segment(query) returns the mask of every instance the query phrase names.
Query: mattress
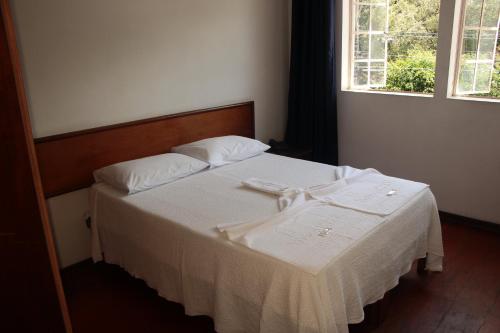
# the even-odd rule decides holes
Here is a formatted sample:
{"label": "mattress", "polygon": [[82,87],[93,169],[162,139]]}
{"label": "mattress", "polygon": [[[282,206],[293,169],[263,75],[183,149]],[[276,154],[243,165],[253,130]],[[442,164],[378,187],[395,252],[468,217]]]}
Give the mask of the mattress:
{"label": "mattress", "polygon": [[440,271],[443,253],[440,224],[435,200],[430,189],[424,190],[404,206],[390,215],[378,226],[329,262],[318,274],[312,274],[286,262],[225,239],[216,228],[219,224],[238,223],[265,218],[279,212],[276,196],[242,187],[241,181],[253,177],[268,179],[295,187],[308,187],[333,181],[337,167],[270,154],[262,154],[246,160],[196,174],[174,182],[132,195],[125,195],[102,183],[96,184],[91,188],[92,244],[93,259],[120,265],[132,275],[142,279],[166,299],[183,304],[188,315],[210,315],[213,319],[217,332],[348,332],[347,323],[357,323],[363,320],[363,307],[382,298],[385,292],[397,285],[400,276],[409,271],[414,260],[427,256],[427,268]]}

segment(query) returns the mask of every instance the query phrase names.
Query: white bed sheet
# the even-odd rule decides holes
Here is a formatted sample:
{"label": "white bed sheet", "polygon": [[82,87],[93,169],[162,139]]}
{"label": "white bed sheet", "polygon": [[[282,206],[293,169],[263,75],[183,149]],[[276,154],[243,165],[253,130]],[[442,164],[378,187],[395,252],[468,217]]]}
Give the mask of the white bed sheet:
{"label": "white bed sheet", "polygon": [[335,181],[335,167],[271,154],[263,154],[247,160],[200,173],[175,182],[126,197],[103,183],[92,186],[91,197],[94,260],[100,260],[103,252],[105,261],[120,265],[133,275],[143,279],[163,297],[183,304],[188,315],[211,315],[217,332],[347,332],[347,324],[363,321],[363,306],[375,302],[397,284],[400,276],[408,272],[414,260],[431,253],[429,266],[438,267],[443,254],[440,225],[435,200],[430,190],[426,189],[402,208],[388,216],[383,223],[335,258],[317,275],[310,274],[290,264],[226,240],[216,229],[217,224],[237,223],[267,217],[279,211],[276,196],[243,188],[240,181],[253,177],[267,179],[297,187],[307,187]]}

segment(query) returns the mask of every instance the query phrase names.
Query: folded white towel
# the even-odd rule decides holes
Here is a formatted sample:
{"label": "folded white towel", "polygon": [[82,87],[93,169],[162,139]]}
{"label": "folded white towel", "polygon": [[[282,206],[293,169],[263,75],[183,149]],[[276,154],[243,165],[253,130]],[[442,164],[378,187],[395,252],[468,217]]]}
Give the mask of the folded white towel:
{"label": "folded white towel", "polygon": [[278,201],[279,210],[282,211],[293,206],[300,205],[311,199],[321,200],[325,201],[331,193],[348,184],[343,178],[330,183],[317,185],[306,188],[294,188],[290,186],[267,180],[256,178],[249,178],[249,179],[242,181],[242,185],[255,190],[279,196]]}
{"label": "folded white towel", "polygon": [[242,181],[242,185],[257,190],[276,195],[282,195],[293,189],[287,185],[282,184],[262,179],[256,178],[249,178],[249,179]]}
{"label": "folded white towel", "polygon": [[375,169],[370,168],[364,169],[359,169],[348,166],[338,166],[335,170],[335,175],[336,179],[347,179],[345,180],[353,179],[357,176],[359,176],[368,173],[375,173],[380,174],[380,172]]}
{"label": "folded white towel", "polygon": [[333,182],[304,188],[293,188],[289,186],[271,181],[255,178],[251,178],[242,182],[246,186],[250,188],[279,196],[278,203],[280,211],[302,204],[309,200],[317,200],[346,208],[357,210],[362,212],[384,216],[392,213],[404,205],[423,189],[428,188],[427,184],[386,176],[374,169],[357,169],[347,166],[340,166],[335,171],[337,180]]}

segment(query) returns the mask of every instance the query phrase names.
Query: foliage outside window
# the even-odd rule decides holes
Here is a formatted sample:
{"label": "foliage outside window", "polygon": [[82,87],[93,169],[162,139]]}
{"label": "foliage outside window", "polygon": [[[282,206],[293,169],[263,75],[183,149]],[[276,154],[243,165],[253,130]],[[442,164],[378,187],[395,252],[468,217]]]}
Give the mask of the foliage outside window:
{"label": "foliage outside window", "polygon": [[457,80],[455,84],[455,95],[462,95],[488,97],[500,98],[500,41],[499,36],[500,14],[500,0],[464,0],[462,11],[462,18],[460,48],[458,57]]}
{"label": "foliage outside window", "polygon": [[351,79],[351,87],[356,89],[394,91],[401,92],[433,93],[434,89],[439,7],[439,0],[352,0],[353,22],[352,28]]}

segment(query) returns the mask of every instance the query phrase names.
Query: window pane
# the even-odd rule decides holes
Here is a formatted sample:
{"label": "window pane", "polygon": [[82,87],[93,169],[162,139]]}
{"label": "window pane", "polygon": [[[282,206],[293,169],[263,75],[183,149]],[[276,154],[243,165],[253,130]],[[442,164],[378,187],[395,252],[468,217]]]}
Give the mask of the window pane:
{"label": "window pane", "polygon": [[369,38],[368,34],[357,34],[355,37],[354,54],[354,58],[357,59],[368,59],[369,57]]}
{"label": "window pane", "polygon": [[481,33],[479,51],[479,59],[486,59],[493,60],[495,56],[496,38],[496,31],[487,30],[483,30]]}
{"label": "window pane", "polygon": [[371,27],[372,31],[385,31],[386,23],[386,6],[383,6],[379,5],[377,6],[373,6],[372,9],[372,18]]}
{"label": "window pane", "polygon": [[459,93],[469,92],[473,90],[474,74],[475,65],[473,64],[465,64],[461,66],[460,71],[458,85],[457,89]]}
{"label": "window pane", "polygon": [[358,5],[357,8],[356,29],[356,31],[368,31],[369,29],[370,17],[370,6],[368,5]]}
{"label": "window pane", "polygon": [[475,89],[477,93],[486,93],[490,91],[490,80],[492,72],[493,66],[489,64],[479,64],[477,68],[476,81],[476,85]]}
{"label": "window pane", "polygon": [[462,53],[460,59],[458,79],[456,90],[457,93],[465,95],[472,95],[494,97],[500,97],[500,75],[496,75],[495,68],[500,67],[500,63],[495,64],[495,58],[500,58],[500,43],[498,39],[498,27],[500,12],[500,0],[467,0],[464,15],[465,19],[463,28]]}
{"label": "window pane", "polygon": [[498,18],[500,6],[500,0],[485,0],[484,11],[484,15],[482,25],[484,27],[496,28],[498,24]]}
{"label": "window pane", "polygon": [[466,6],[465,19],[465,26],[472,27],[479,27],[480,25],[482,2],[484,0],[467,0]]}
{"label": "window pane", "polygon": [[384,62],[373,62],[371,63],[370,84],[372,86],[384,86],[385,84],[385,66]]}
{"label": "window pane", "polygon": [[368,63],[366,62],[355,62],[354,65],[354,85],[357,86],[366,86],[368,83]]}
{"label": "window pane", "polygon": [[479,31],[477,30],[465,30],[463,36],[463,44],[462,51],[463,59],[467,60],[468,59],[475,59],[476,57],[477,50],[478,46],[478,41]]}
{"label": "window pane", "polygon": [[371,59],[384,59],[385,57],[385,36],[380,34],[378,35],[372,35],[371,42]]}

